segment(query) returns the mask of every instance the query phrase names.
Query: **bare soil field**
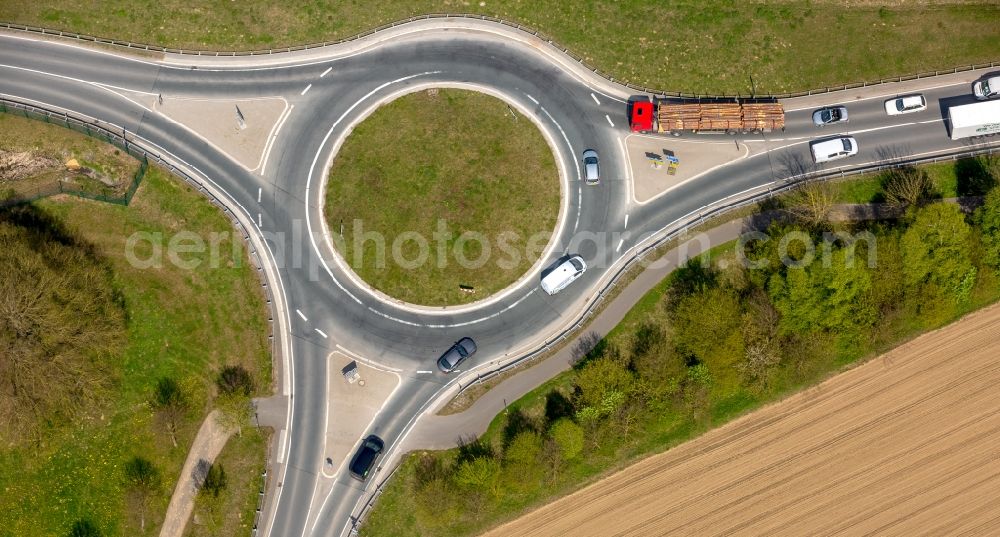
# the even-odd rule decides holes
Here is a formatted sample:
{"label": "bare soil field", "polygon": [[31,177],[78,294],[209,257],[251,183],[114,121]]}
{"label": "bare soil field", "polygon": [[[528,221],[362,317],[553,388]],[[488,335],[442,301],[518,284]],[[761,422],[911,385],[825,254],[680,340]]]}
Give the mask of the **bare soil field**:
{"label": "bare soil field", "polygon": [[1000,306],[989,307],[937,331],[928,333],[882,356],[659,455],[653,456],[557,501],[487,533],[487,537],[529,536],[788,535],[929,535],[1000,535],[1000,370]]}

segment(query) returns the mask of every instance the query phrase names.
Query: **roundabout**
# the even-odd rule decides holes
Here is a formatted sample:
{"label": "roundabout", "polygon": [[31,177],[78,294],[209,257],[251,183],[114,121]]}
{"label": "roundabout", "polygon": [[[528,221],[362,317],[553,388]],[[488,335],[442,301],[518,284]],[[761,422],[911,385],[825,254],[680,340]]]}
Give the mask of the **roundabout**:
{"label": "roundabout", "polygon": [[324,218],[340,260],[374,290],[404,303],[425,306],[448,306],[473,303],[511,286],[532,269],[547,248],[560,211],[560,191],[564,191],[549,142],[533,121],[499,98],[466,89],[429,88],[405,94],[388,102],[354,126],[335,156],[326,184]]}

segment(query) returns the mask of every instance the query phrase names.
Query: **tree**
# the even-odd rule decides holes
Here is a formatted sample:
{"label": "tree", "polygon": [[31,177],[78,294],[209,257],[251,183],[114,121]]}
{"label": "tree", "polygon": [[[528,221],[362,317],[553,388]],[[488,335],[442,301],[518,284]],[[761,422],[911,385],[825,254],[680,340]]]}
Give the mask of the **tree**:
{"label": "tree", "polygon": [[140,530],[144,532],[145,522],[145,514],[151,498],[159,489],[161,482],[160,473],[149,460],[139,456],[135,456],[124,465],[124,473],[130,501],[135,507],[140,516]]}
{"label": "tree", "polygon": [[89,519],[84,518],[75,521],[70,531],[69,537],[101,537],[101,533],[98,527]]}
{"label": "tree", "polygon": [[815,181],[798,188],[789,194],[785,199],[788,213],[808,227],[816,227],[827,221],[835,200],[835,191],[830,183],[825,181]]}
{"label": "tree", "polygon": [[578,372],[576,382],[580,389],[581,402],[585,405],[595,405],[603,399],[605,393],[609,391],[627,392],[635,380],[632,375],[625,367],[621,360],[605,357],[591,362]]}
{"label": "tree", "polygon": [[178,384],[174,379],[165,377],[158,380],[155,390],[152,404],[160,419],[164,424],[174,447],[178,446],[176,436],[177,427],[186,412],[187,406],[186,399]]}
{"label": "tree", "polygon": [[254,389],[254,383],[252,375],[241,365],[231,365],[223,368],[218,377],[216,382],[221,394],[229,395],[236,394],[247,396],[251,395]]}
{"label": "tree", "polygon": [[550,433],[551,437],[559,447],[562,460],[567,461],[574,459],[581,453],[584,445],[584,429],[570,419],[564,418],[555,422],[550,429]]}
{"label": "tree", "polygon": [[975,216],[976,222],[980,229],[982,238],[983,254],[982,260],[984,264],[996,270],[1000,270],[1000,187],[991,189],[985,197],[983,206],[978,209]]}
{"label": "tree", "polygon": [[497,491],[497,478],[500,472],[500,464],[493,456],[484,456],[465,461],[460,464],[455,477],[457,484],[464,487],[477,490],[486,489],[492,491]]}
{"label": "tree", "polygon": [[216,399],[216,405],[220,411],[217,419],[220,424],[230,430],[234,430],[238,436],[242,436],[242,428],[250,425],[253,414],[253,404],[250,398],[242,393],[225,394],[221,395]]}
{"label": "tree", "polygon": [[691,363],[705,362],[719,380],[736,372],[733,367],[743,356],[744,352],[740,328],[742,321],[740,299],[731,289],[717,287],[689,295],[682,299],[673,313],[675,334],[674,339],[677,351]]}
{"label": "tree", "polygon": [[883,188],[887,202],[893,206],[903,208],[920,205],[933,195],[934,187],[925,169],[911,166],[902,166],[892,168],[885,173],[883,180]]}
{"label": "tree", "polygon": [[920,209],[914,215],[913,222],[904,233],[900,243],[903,257],[904,283],[912,293],[923,294],[927,286],[940,289],[943,295],[954,303],[961,303],[969,298],[976,276],[976,271],[969,254],[971,229],[957,205],[942,203],[936,203]]}
{"label": "tree", "polygon": [[215,463],[210,465],[202,483],[201,491],[212,494],[213,497],[218,497],[219,493],[227,487],[227,476],[221,463]]}
{"label": "tree", "polygon": [[877,311],[872,295],[872,285],[870,271],[862,264],[849,262],[846,248],[832,250],[829,263],[814,262],[804,268],[790,268],[783,278],[779,273],[774,275],[769,289],[776,308],[782,315],[779,324],[784,334],[805,334],[817,328],[837,333],[854,332],[858,327],[871,326],[877,319]]}
{"label": "tree", "polygon": [[744,359],[738,366],[748,384],[761,389],[766,387],[769,373],[780,362],[781,356],[778,338],[778,326],[780,315],[765,293],[758,291],[750,296],[747,309],[743,316],[742,330],[744,341],[745,355]]}
{"label": "tree", "polygon": [[507,448],[504,453],[504,460],[514,466],[529,468],[535,466],[542,451],[542,439],[540,434],[533,430],[528,430],[516,435]]}

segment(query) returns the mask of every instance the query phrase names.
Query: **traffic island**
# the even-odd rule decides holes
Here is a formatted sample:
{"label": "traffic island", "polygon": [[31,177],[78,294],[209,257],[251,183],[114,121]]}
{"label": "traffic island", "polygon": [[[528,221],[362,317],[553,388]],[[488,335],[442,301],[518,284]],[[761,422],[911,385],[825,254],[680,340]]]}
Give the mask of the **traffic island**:
{"label": "traffic island", "polygon": [[389,297],[408,304],[437,307],[467,304],[487,298],[511,285],[529,271],[542,254],[554,231],[560,210],[560,177],[550,145],[533,121],[502,100],[476,91],[434,88],[408,93],[382,106],[352,129],[333,161],[325,191],[324,215],[333,245],[348,267],[371,287]]}
{"label": "traffic island", "polygon": [[682,184],[718,167],[746,157],[749,151],[746,145],[731,136],[719,136],[720,141],[688,140],[671,136],[642,135],[634,134],[625,140],[633,184],[633,196],[636,203],[647,203]]}
{"label": "traffic island", "polygon": [[334,352],[329,357],[328,362],[329,388],[325,456],[322,472],[325,477],[335,477],[339,469],[350,456],[356,444],[366,433],[368,427],[372,420],[399,383],[399,376],[395,373],[378,369],[364,364],[339,352]]}

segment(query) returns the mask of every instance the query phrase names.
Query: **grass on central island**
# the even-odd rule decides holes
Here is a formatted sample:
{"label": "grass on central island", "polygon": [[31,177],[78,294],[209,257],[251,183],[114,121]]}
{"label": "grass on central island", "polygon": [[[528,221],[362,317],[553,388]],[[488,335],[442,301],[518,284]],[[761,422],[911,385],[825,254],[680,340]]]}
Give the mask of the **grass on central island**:
{"label": "grass on central island", "polygon": [[498,99],[477,92],[451,89],[433,89],[406,95],[382,107],[356,127],[340,149],[331,169],[326,194],[325,215],[337,247],[353,270],[367,283],[390,296],[414,304],[441,306],[473,302],[505,288],[527,272],[542,252],[554,228],[559,211],[560,185],[552,151],[535,124]]}

